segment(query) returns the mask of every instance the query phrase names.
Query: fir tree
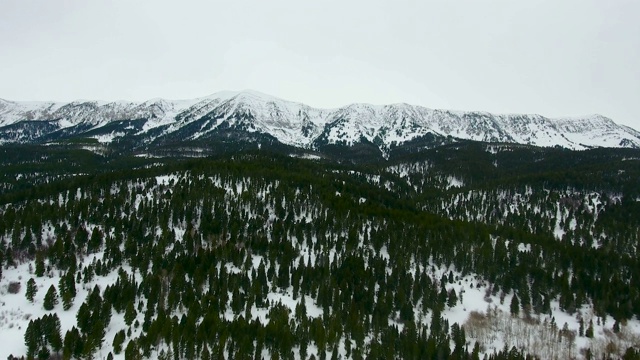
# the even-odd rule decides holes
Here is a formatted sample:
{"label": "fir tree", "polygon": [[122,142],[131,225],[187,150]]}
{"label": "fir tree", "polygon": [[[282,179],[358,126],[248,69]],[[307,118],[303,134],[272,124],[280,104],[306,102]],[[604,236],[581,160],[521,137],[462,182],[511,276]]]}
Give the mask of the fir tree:
{"label": "fir tree", "polygon": [[63,345],[62,341],[61,332],[61,326],[59,318],[57,314],[50,315],[45,315],[45,336],[51,347],[57,354],[61,350]]}
{"label": "fir tree", "polygon": [[448,293],[448,295],[447,306],[451,308],[452,307],[456,306],[457,302],[458,302],[458,298],[454,289],[451,289]]}
{"label": "fir tree", "polygon": [[113,352],[119,355],[122,350],[122,345],[124,344],[125,336],[124,330],[119,330],[113,338]]}
{"label": "fir tree", "polygon": [[594,334],[593,321],[592,318],[589,322],[589,324],[585,332],[585,336],[588,338],[593,338]]}
{"label": "fir tree", "polygon": [[34,279],[30,278],[27,284],[25,295],[28,301],[33,303],[35,295],[36,295],[37,291],[37,287]]}
{"label": "fir tree", "polygon": [[510,306],[510,311],[512,315],[517,316],[519,315],[520,307],[519,300],[516,294],[514,294],[511,301]]}
{"label": "fir tree", "polygon": [[39,325],[32,320],[30,320],[24,335],[25,345],[27,348],[27,357],[32,359],[36,353],[40,344],[40,340],[42,336]]}
{"label": "fir tree", "polygon": [[57,291],[54,285],[51,285],[45,295],[43,305],[45,310],[53,310],[53,309],[58,303],[58,296]]}
{"label": "fir tree", "polygon": [[131,326],[137,315],[137,312],[134,307],[133,302],[129,302],[126,307],[124,317],[125,322],[127,326]]}
{"label": "fir tree", "polygon": [[41,277],[44,276],[45,271],[45,267],[44,260],[41,254],[39,252],[36,256],[35,265],[36,263],[35,269],[35,273],[37,277]]}

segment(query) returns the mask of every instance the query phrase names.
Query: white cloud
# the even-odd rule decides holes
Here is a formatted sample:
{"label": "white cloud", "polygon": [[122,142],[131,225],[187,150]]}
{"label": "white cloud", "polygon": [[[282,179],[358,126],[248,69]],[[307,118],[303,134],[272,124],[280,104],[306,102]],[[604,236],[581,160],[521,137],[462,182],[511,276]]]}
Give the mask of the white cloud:
{"label": "white cloud", "polygon": [[202,96],[221,90],[249,88],[317,106],[334,107],[353,102],[387,103],[408,102],[434,108],[537,113],[554,116],[600,113],[640,130],[640,69],[640,24],[636,18],[640,11],[640,2],[623,0],[509,1],[342,1],[302,2],[289,0],[214,2],[127,1],[89,2],[76,0],[64,2],[11,1],[0,4],[0,97],[18,100],[69,100],[84,98],[145,100],[152,97],[183,98]]}

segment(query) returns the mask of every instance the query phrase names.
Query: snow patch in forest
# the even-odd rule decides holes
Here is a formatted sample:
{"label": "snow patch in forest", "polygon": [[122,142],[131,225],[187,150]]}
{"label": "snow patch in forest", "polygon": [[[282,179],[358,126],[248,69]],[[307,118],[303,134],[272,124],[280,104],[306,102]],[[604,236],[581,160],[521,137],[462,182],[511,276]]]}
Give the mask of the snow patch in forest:
{"label": "snow patch in forest", "polygon": [[531,252],[531,244],[518,243],[518,251],[521,252]]}
{"label": "snow patch in forest", "polygon": [[123,137],[121,136],[127,135],[123,132],[113,132],[111,133],[102,135],[98,135],[91,137],[95,139],[100,143],[103,144],[107,144],[113,142],[114,139],[118,137]]}
{"label": "snow patch in forest", "polygon": [[[80,307],[94,287],[98,286],[102,293],[106,286],[115,283],[118,277],[117,271],[112,271],[106,276],[94,275],[93,279],[87,283],[76,284],[77,294],[73,303],[69,310],[63,310],[61,302],[50,312],[43,308],[44,295],[52,284],[58,289],[58,284],[62,273],[57,270],[46,272],[43,277],[38,277],[34,274],[32,262],[27,262],[4,270],[0,285],[0,338],[2,342],[0,349],[0,359],[5,359],[12,354],[16,356],[25,355],[27,351],[24,339],[24,333],[30,320],[34,320],[48,314],[54,313],[59,316],[61,327],[61,334],[63,338],[66,332],[76,325],[76,315]],[[96,358],[105,358],[112,349],[111,342],[117,331],[125,327],[123,318],[124,314],[119,314],[113,310],[111,321],[106,330],[104,346],[94,354]],[[38,290],[32,303],[27,300],[25,296],[27,280],[34,278]],[[83,269],[89,265],[102,259],[103,253],[86,255],[78,267]],[[15,295],[7,292],[8,285],[14,282],[21,283],[20,289]],[[131,274],[131,268],[127,266],[122,266],[126,273]],[[124,359],[124,353],[114,356],[114,359]],[[143,321],[143,312],[138,314],[139,321]],[[140,281],[139,276],[136,281]]]}
{"label": "snow patch in forest", "polygon": [[315,160],[319,160],[323,158],[319,155],[307,153],[302,153],[304,154],[290,154],[290,157],[301,158],[299,159]]}
{"label": "snow patch in forest", "polygon": [[169,174],[171,175],[166,175],[156,176],[156,180],[157,184],[162,185],[169,185],[173,183],[175,184],[178,180],[178,176],[174,174]]}
{"label": "snow patch in forest", "polygon": [[461,179],[457,177],[453,176],[448,176],[446,180],[447,180],[447,184],[446,187],[447,189],[454,188],[460,188],[464,186],[464,181]]}

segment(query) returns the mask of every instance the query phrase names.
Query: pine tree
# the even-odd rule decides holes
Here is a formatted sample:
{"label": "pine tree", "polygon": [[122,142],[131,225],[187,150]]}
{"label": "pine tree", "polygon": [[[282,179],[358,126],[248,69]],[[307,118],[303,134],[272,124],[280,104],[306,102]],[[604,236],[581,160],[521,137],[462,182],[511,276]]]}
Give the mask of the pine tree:
{"label": "pine tree", "polygon": [[45,326],[45,335],[47,339],[53,350],[57,353],[62,349],[61,325],[59,318],[57,314],[52,314],[54,315],[45,316],[46,321]]}
{"label": "pine tree", "polygon": [[124,330],[121,330],[115,334],[113,341],[113,347],[115,354],[120,354],[122,350],[122,346],[124,342],[125,338],[125,334]]}
{"label": "pine tree", "polygon": [[134,307],[133,302],[129,302],[127,305],[124,316],[124,319],[127,326],[131,326],[137,315],[137,313]]}
{"label": "pine tree", "polygon": [[520,305],[522,309],[525,316],[529,317],[531,313],[531,301],[529,287],[527,282],[524,282],[523,286],[521,287],[519,291],[520,297]]}
{"label": "pine tree", "polygon": [[519,300],[516,294],[514,294],[511,301],[510,306],[510,311],[512,315],[517,316],[519,315],[520,307]]}
{"label": "pine tree", "polygon": [[[36,352],[40,342],[41,335],[40,331],[40,327],[34,320],[30,320],[25,332],[24,336],[25,344],[27,348],[27,356],[30,360],[33,358]],[[39,323],[39,319],[35,320]]]}
{"label": "pine tree", "polygon": [[58,295],[56,289],[54,285],[51,285],[46,294],[45,293],[44,301],[43,305],[45,310],[53,310],[53,309],[58,303]]}
{"label": "pine tree", "polygon": [[593,320],[591,319],[587,328],[585,332],[585,336],[588,338],[593,338],[594,334],[593,324]]}
{"label": "pine tree", "polygon": [[40,348],[40,349],[38,352],[38,359],[42,359],[42,360],[51,358],[50,357],[50,352],[48,348],[44,346]]}
{"label": "pine tree", "polygon": [[37,277],[41,277],[44,276],[45,270],[45,266],[43,257],[40,252],[36,256],[35,264],[36,263],[35,269],[35,273]]}
{"label": "pine tree", "polygon": [[85,230],[84,226],[78,228],[77,227],[74,239],[76,245],[77,245],[78,249],[83,249],[86,245],[88,243],[89,235],[86,229]]}
{"label": "pine tree", "polygon": [[135,360],[140,359],[140,355],[137,344],[136,344],[135,340],[130,340],[125,349],[125,358],[128,359]]}
{"label": "pine tree", "polygon": [[70,271],[60,278],[59,282],[59,286],[60,296],[62,300],[63,308],[65,311],[70,309],[73,304],[74,299],[76,294],[75,281],[74,283],[73,273]]}
{"label": "pine tree", "polygon": [[65,311],[70,309],[73,304],[73,298],[70,292],[68,290],[61,294],[63,295],[61,296],[62,300],[63,308]]}
{"label": "pine tree", "polygon": [[70,359],[73,357],[79,358],[81,354],[84,346],[82,337],[81,337],[80,333],[76,327],[74,327],[66,333],[64,338],[63,347],[63,359]]}
{"label": "pine tree", "polygon": [[37,287],[34,278],[29,278],[31,279],[27,282],[27,286],[25,295],[28,301],[32,302],[33,303],[35,295],[36,295],[37,291]]}
{"label": "pine tree", "polygon": [[88,242],[87,247],[87,251],[88,253],[92,253],[98,251],[102,245],[103,241],[103,236],[102,232],[97,228],[99,227],[94,227],[93,231],[92,232],[90,240]]}
{"label": "pine tree", "polygon": [[480,360],[479,353],[480,355],[480,349],[479,342],[476,341],[471,355],[471,360]]}
{"label": "pine tree", "polygon": [[70,294],[72,298],[75,298],[77,294],[77,290],[76,290],[74,278],[73,271],[69,270],[64,277],[65,281],[65,288]]}
{"label": "pine tree", "polygon": [[639,360],[640,358],[640,351],[632,347],[628,347],[623,357],[621,358],[624,360]]}
{"label": "pine tree", "polygon": [[448,293],[447,306],[451,308],[452,307],[456,306],[458,299],[457,295],[454,289],[451,289]]}
{"label": "pine tree", "polygon": [[205,344],[203,347],[202,351],[200,357],[201,355],[201,360],[209,360],[211,359],[211,355],[209,351],[208,346]]}

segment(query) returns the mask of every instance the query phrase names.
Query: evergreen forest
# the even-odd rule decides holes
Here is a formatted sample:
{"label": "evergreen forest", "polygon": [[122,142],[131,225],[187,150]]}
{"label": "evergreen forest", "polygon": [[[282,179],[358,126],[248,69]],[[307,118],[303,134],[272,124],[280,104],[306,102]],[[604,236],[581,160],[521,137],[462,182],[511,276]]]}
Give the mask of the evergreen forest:
{"label": "evergreen forest", "polygon": [[[19,334],[17,349],[9,358],[46,359],[464,359],[640,359],[640,149],[593,149],[584,151],[474,142],[458,142],[386,159],[356,162],[278,152],[248,150],[205,157],[145,157],[97,153],[72,146],[10,145],[0,149],[0,331]],[[6,304],[19,302],[22,310],[6,311]]]}

